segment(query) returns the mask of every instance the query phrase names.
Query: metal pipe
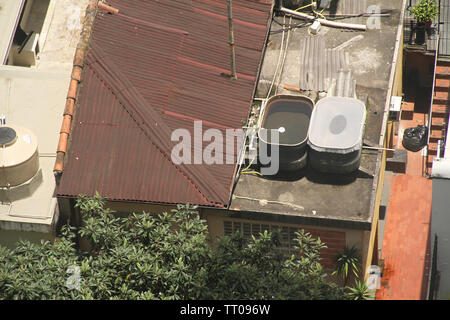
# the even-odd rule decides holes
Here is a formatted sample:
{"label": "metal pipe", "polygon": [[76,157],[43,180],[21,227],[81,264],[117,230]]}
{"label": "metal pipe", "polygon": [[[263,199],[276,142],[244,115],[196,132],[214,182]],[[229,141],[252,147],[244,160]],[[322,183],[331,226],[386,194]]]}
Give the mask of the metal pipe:
{"label": "metal pipe", "polygon": [[[291,29],[288,29],[286,43],[283,55],[281,67],[280,72],[278,76],[278,80],[276,85],[275,88],[275,95],[276,95],[278,88],[279,85],[281,81],[281,79],[283,72],[284,67],[287,53],[288,52],[290,36],[291,34]],[[290,16],[289,25],[291,25],[292,19]],[[270,92],[269,93],[270,95]]]}
{"label": "metal pipe", "polygon": [[378,147],[374,147],[364,146],[361,148],[365,149],[376,150],[394,151],[397,149],[388,148]]}
{"label": "metal pipe", "polygon": [[361,17],[389,17],[392,15],[388,13],[369,13],[351,14],[340,14],[336,13],[334,14],[322,14],[326,17],[330,17],[332,18],[336,17],[343,18]]}
{"label": "metal pipe", "polygon": [[342,28],[353,29],[364,31],[368,30],[366,25],[358,24],[341,23],[319,18],[303,13],[288,9],[282,7],[280,11],[308,20],[313,21],[319,21],[322,25],[332,27]]}
{"label": "metal pipe", "polygon": [[283,17],[282,36],[280,50],[278,58],[277,64],[273,78],[266,97],[265,99],[267,100],[270,96],[271,91],[276,79],[282,56],[282,55],[284,48],[285,30],[284,23],[285,25],[285,17]]}
{"label": "metal pipe", "polygon": [[229,43],[230,47],[231,63],[231,76],[233,79],[237,79],[236,70],[235,49],[234,34],[233,30],[232,13],[232,0],[227,0],[228,12],[229,33]]}
{"label": "metal pipe", "polygon": [[450,158],[450,131],[448,127],[450,123],[450,113],[449,116],[447,123],[447,131],[446,136],[444,142],[444,158]]}
{"label": "metal pipe", "polygon": [[437,143],[437,154],[435,158],[440,158],[441,150],[441,140],[438,140]]}

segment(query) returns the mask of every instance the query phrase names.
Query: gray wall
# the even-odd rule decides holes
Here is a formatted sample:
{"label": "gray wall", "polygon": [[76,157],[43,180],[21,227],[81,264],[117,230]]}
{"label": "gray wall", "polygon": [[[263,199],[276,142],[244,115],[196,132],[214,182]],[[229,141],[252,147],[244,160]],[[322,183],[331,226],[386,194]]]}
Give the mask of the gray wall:
{"label": "gray wall", "polygon": [[438,238],[437,263],[437,269],[440,273],[439,289],[437,299],[450,299],[450,180],[448,179],[433,178],[432,210],[431,235],[433,242],[434,240],[434,235],[437,234]]}
{"label": "gray wall", "polygon": [[16,243],[20,240],[27,240],[33,243],[39,243],[43,240],[53,241],[54,235],[50,233],[46,233],[29,231],[2,230],[0,231],[0,245],[8,248],[13,249],[16,247]]}

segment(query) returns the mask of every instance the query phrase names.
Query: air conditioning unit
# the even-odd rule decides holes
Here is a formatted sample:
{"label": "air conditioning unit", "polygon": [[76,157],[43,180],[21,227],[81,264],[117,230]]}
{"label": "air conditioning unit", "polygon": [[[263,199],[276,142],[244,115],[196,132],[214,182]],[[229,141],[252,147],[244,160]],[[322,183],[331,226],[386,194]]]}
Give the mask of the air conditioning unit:
{"label": "air conditioning unit", "polygon": [[39,33],[31,32],[27,37],[23,44],[14,48],[13,57],[14,65],[19,66],[26,66],[24,67],[34,66],[36,63],[36,58],[39,51]]}
{"label": "air conditioning unit", "polygon": [[390,110],[390,112],[389,116],[390,120],[395,120],[399,121],[400,120],[400,116],[402,103],[402,97],[400,96],[392,96],[391,98],[389,112]]}

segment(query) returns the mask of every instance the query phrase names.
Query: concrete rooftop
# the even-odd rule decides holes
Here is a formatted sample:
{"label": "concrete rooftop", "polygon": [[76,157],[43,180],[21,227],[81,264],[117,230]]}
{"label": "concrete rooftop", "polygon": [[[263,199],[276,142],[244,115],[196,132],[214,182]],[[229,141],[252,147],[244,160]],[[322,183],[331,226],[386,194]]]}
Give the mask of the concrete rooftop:
{"label": "concrete rooftop", "polygon": [[[296,216],[312,219],[319,223],[324,223],[324,219],[335,223],[349,222],[359,228],[369,228],[373,213],[371,209],[376,185],[374,181],[381,152],[376,150],[363,149],[360,171],[345,176],[319,173],[308,167],[294,173],[282,173],[274,177],[262,177],[252,174],[241,174],[234,192],[230,209],[251,212],[262,212]],[[322,25],[318,35],[325,37],[325,45],[328,50],[340,46],[345,52],[347,67],[353,71],[353,77],[356,81],[356,96],[366,103],[368,114],[364,139],[376,144],[380,143],[380,138],[390,79],[398,26],[401,14],[402,0],[384,1],[375,1],[367,0],[367,6],[376,5],[387,15],[380,18],[381,28],[364,31],[356,31],[326,27]],[[317,102],[318,98],[325,96],[326,92],[308,91],[300,93],[283,89],[284,84],[299,87],[302,46],[302,39],[314,36],[309,34],[307,27],[293,29],[290,36],[288,52],[280,80],[275,94],[307,95]],[[281,45],[281,26],[273,21],[262,69],[256,97],[265,98],[276,68]],[[298,24],[305,21],[293,19],[291,24]],[[283,22],[283,17],[279,16],[274,18],[279,22]],[[360,21],[365,24],[368,18],[364,17]],[[342,12],[338,5],[336,14]],[[338,21],[349,22],[346,18]],[[284,21],[289,24],[289,17]]]}
{"label": "concrete rooftop", "polygon": [[[41,17],[40,28],[41,35],[40,52],[35,67],[24,67],[0,65],[0,115],[6,115],[6,124],[13,123],[29,129],[37,136],[38,144],[40,171],[30,182],[12,191],[7,197],[4,190],[1,197],[0,210],[0,229],[50,232],[51,226],[55,220],[56,199],[55,194],[55,179],[53,173],[53,168],[61,123],[72,67],[73,58],[81,28],[83,16],[89,0],[35,0],[32,9],[32,14]],[[2,49],[8,45],[10,36],[2,35],[0,45]],[[33,19],[29,19],[29,24],[21,26],[24,30],[33,29]],[[3,25],[5,17],[0,8],[0,25]],[[10,30],[13,35],[15,30]],[[9,197],[10,202],[5,200]]]}

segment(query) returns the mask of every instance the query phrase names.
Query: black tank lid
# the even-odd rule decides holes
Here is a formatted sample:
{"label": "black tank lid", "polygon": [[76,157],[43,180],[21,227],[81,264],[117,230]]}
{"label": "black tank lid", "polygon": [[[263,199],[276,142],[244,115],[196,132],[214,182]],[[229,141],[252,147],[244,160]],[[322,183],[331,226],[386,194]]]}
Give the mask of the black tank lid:
{"label": "black tank lid", "polygon": [[1,146],[6,145],[14,141],[15,140],[17,135],[15,130],[9,127],[0,127],[0,144]]}

